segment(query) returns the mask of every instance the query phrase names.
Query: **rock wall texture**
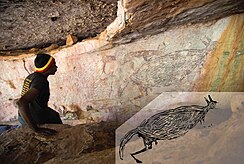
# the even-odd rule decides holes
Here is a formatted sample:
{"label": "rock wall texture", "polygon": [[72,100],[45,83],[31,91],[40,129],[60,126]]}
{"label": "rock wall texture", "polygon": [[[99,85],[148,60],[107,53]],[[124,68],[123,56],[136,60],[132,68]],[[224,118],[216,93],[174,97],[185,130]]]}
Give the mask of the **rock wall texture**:
{"label": "rock wall texture", "polygon": [[[201,1],[169,1],[165,2],[157,1],[132,1],[118,1],[117,17],[99,36],[84,40],[72,46],[56,48],[54,51],[52,47],[43,50],[53,55],[56,59],[59,68],[57,74],[49,78],[51,86],[51,93],[50,106],[59,111],[64,118],[83,119],[87,121],[115,120],[123,122],[146,105],[161,93],[167,91],[244,91],[243,59],[244,15],[238,14],[217,20],[216,19],[236,13],[243,12],[243,1],[213,1],[209,0]],[[0,64],[1,73],[0,78],[0,105],[1,111],[0,118],[2,122],[16,120],[17,110],[14,106],[14,101],[19,98],[24,78],[34,70],[33,61],[35,54],[31,51],[27,52],[19,51],[13,53],[9,51],[1,51]],[[7,12],[9,8],[3,5],[3,13]],[[110,11],[109,5],[99,5],[104,7]],[[24,1],[29,4],[35,5],[31,1]],[[102,1],[95,1],[99,4],[106,3]],[[108,1],[110,5],[115,1]]]}
{"label": "rock wall texture", "polygon": [[151,0],[121,0],[122,11],[120,12],[124,14],[124,24],[120,32],[113,36],[112,40],[117,40],[125,42],[128,42],[136,38],[145,36],[149,34],[153,34],[168,30],[176,25],[191,24],[216,20],[236,13],[240,13],[244,11],[244,2],[239,0],[221,0],[217,1],[213,0],[169,0],[165,1]]}
{"label": "rock wall texture", "polygon": [[[165,1],[151,0],[118,0],[88,0],[74,0],[70,3],[63,0],[42,0],[37,2],[32,0],[17,0],[13,1],[5,0],[0,2],[0,30],[2,33],[0,37],[0,50],[11,50],[28,49],[33,47],[40,48],[48,46],[52,44],[64,45],[66,36],[70,34],[78,36],[79,40],[89,37],[93,37],[100,33],[116,18],[116,21],[112,24],[118,24],[114,29],[120,28],[119,32],[108,35],[109,40],[117,41],[129,42],[136,38],[140,38],[149,34],[155,34],[169,29],[177,25],[189,24],[216,20],[234,14],[244,12],[244,2],[240,0],[189,0],[169,0]],[[116,9],[118,8],[117,19],[116,17]]]}
{"label": "rock wall texture", "polygon": [[[103,120],[112,120],[123,121],[127,119],[164,91],[244,91],[243,60],[244,62],[243,47],[244,42],[243,23],[244,14],[238,14],[220,20],[206,24],[199,24],[188,26],[181,26],[156,35],[148,36],[131,43],[119,45],[111,48],[109,43],[103,39],[105,37],[103,32],[100,37],[91,39],[78,43],[73,46],[49,52],[57,59],[58,71],[55,76],[50,77],[51,91],[50,106],[60,111],[70,111],[75,113],[78,118],[88,117],[92,120],[100,121]],[[1,57],[1,63],[0,68],[2,72],[0,79],[1,81],[0,90],[1,104],[1,110],[0,120],[5,121],[12,119],[16,116],[17,110],[13,104],[13,100],[20,96],[23,79],[33,70],[33,62],[34,56],[30,54],[23,55],[11,57]]]}
{"label": "rock wall texture", "polygon": [[38,1],[30,0],[4,0],[0,2],[0,23],[1,21],[0,29],[1,33],[0,38],[0,50],[11,50],[26,49],[34,47],[39,48],[47,47],[52,44],[64,45],[68,34],[76,35],[81,40],[88,37],[94,37],[103,31],[116,17],[117,5],[116,0],[75,0],[71,1],[59,0],[42,0]]}
{"label": "rock wall texture", "polygon": [[58,130],[58,134],[51,136],[44,136],[37,134],[32,131],[27,127],[22,127],[19,129],[11,131],[5,134],[0,136],[0,163],[43,163],[48,161],[48,163],[62,163],[68,160],[74,161],[75,163],[77,162],[76,158],[79,158],[79,161],[83,163],[103,163],[104,161],[108,161],[108,163],[114,163],[115,157],[114,151],[115,141],[115,135],[114,131],[117,126],[115,122],[108,123],[104,123],[85,125],[78,125],[73,127],[68,125],[46,125],[46,127]]}
{"label": "rock wall texture", "polygon": [[196,90],[200,90],[204,91],[208,90],[213,91],[243,91],[244,89],[244,48],[244,17],[240,15],[241,16],[235,16],[230,20],[229,24],[222,34],[220,38],[217,43],[215,50],[209,56],[205,63],[204,68],[207,68],[203,71],[202,71],[199,77],[196,81],[195,86]]}

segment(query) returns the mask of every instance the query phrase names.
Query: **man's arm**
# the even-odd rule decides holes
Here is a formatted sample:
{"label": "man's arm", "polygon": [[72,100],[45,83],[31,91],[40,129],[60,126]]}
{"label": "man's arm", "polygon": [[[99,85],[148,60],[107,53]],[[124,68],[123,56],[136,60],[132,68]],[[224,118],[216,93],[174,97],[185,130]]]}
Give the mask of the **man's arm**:
{"label": "man's arm", "polygon": [[22,117],[30,128],[36,132],[41,133],[45,135],[50,135],[56,133],[56,131],[51,129],[46,128],[42,128],[38,127],[32,118],[30,112],[29,103],[33,102],[37,97],[39,95],[39,91],[38,90],[34,88],[30,88],[17,102],[18,108],[19,108],[19,112]]}

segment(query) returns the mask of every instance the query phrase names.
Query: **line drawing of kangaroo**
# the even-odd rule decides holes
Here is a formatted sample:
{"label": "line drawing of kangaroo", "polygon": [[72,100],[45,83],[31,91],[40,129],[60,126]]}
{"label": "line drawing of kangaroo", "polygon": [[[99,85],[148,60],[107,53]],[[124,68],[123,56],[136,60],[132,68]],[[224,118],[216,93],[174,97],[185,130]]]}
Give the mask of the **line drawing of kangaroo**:
{"label": "line drawing of kangaroo", "polygon": [[136,134],[143,139],[144,145],[145,147],[137,152],[131,153],[131,155],[137,163],[143,163],[134,156],[148,150],[152,148],[153,141],[157,145],[157,140],[169,140],[177,138],[184,135],[191,129],[197,125],[197,123],[203,123],[206,115],[210,109],[215,109],[217,101],[212,100],[211,96],[208,95],[209,100],[204,97],[207,103],[207,106],[192,105],[190,106],[182,106],[172,109],[167,110],[156,114],[145,120],[137,127],[131,130],[120,140],[119,155],[121,160],[123,160],[123,153],[126,143]]}

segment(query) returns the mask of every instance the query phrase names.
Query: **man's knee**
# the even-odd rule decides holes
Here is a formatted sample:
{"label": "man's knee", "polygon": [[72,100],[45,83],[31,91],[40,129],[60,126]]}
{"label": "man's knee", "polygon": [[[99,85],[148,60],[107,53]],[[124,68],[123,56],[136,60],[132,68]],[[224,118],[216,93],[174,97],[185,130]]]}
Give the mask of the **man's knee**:
{"label": "man's knee", "polygon": [[59,115],[59,113],[51,108],[48,108],[49,112],[54,114]]}
{"label": "man's knee", "polygon": [[58,112],[50,108],[49,107],[50,113],[49,112],[50,121],[53,123],[58,124],[62,124],[62,121]]}

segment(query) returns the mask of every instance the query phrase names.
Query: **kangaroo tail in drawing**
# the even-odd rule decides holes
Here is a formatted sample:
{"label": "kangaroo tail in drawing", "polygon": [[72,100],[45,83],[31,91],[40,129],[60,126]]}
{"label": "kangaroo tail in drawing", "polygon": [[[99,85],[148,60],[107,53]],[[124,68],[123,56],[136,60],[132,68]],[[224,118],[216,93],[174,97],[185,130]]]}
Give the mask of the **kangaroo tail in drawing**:
{"label": "kangaroo tail in drawing", "polygon": [[136,133],[137,135],[138,129],[136,128],[130,131],[120,140],[119,155],[121,160],[123,160],[123,153],[125,145]]}

